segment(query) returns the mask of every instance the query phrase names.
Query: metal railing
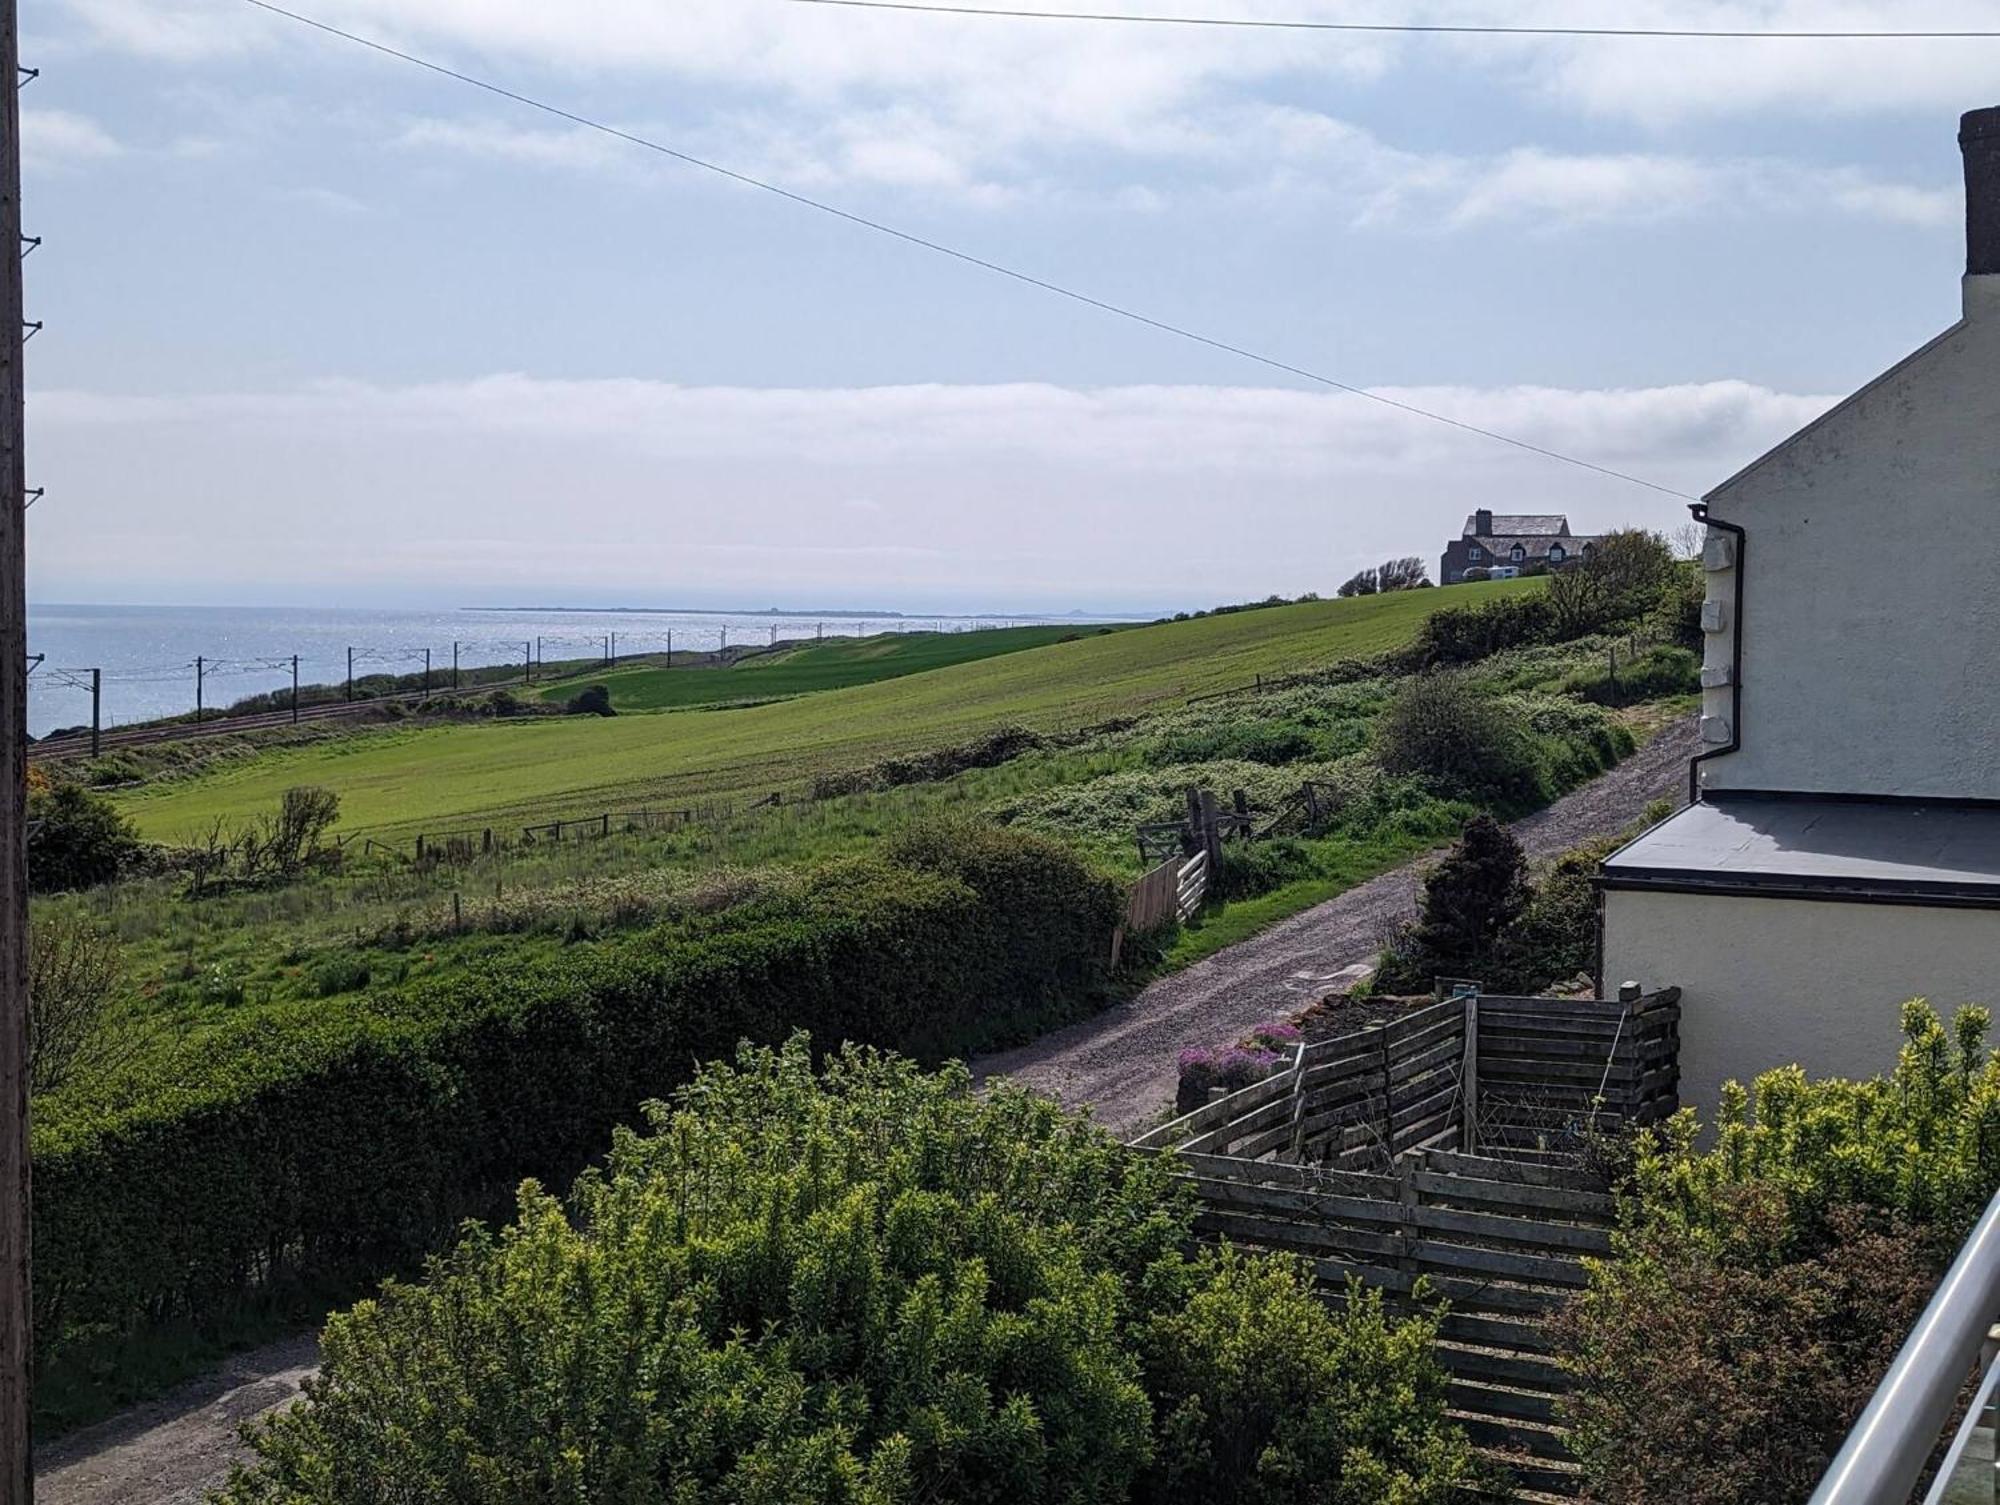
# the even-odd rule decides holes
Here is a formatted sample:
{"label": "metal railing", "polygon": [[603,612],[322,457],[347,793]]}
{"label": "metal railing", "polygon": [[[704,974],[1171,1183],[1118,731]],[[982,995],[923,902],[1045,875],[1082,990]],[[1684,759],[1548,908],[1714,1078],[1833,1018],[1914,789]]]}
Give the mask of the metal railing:
{"label": "metal railing", "polygon": [[1934,1452],[1976,1366],[1984,1368],[1979,1394],[1927,1498],[1927,1503],[1945,1500],[1955,1471],[1992,1400],[1995,1376],[2000,1374],[1988,1336],[2000,1314],[2000,1195],[1996,1195],[1971,1233],[1811,1499],[1811,1505],[1906,1505]]}

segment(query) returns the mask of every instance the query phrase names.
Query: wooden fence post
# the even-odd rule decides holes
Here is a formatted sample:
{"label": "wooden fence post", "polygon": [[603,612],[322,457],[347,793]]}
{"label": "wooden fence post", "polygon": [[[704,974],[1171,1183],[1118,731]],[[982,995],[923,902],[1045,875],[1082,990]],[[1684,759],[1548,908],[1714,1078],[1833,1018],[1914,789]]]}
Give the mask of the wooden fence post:
{"label": "wooden fence post", "polygon": [[1461,1065],[1461,1102],[1462,1106],[1461,1151],[1466,1154],[1476,1154],[1479,1147],[1478,1122],[1478,1036],[1480,993],[1467,992],[1464,1001],[1463,1051]]}
{"label": "wooden fence post", "polygon": [[1187,855],[1191,855],[1194,851],[1203,849],[1200,792],[1193,786],[1189,786],[1185,792],[1187,815]]}
{"label": "wooden fence post", "polygon": [[1208,857],[1209,871],[1208,875],[1211,882],[1219,882],[1222,862],[1218,800],[1214,791],[1206,789],[1199,791],[1200,839]]}

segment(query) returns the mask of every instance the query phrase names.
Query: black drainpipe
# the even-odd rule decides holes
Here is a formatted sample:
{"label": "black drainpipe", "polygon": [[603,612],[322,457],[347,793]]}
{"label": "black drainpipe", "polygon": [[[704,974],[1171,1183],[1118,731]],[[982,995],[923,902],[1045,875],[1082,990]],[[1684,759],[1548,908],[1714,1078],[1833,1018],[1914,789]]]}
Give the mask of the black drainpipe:
{"label": "black drainpipe", "polygon": [[1712,517],[1706,502],[1691,504],[1690,511],[1697,522],[1733,535],[1736,541],[1734,568],[1734,598],[1730,628],[1732,645],[1730,741],[1725,745],[1700,752],[1689,761],[1689,801],[1691,805],[1700,801],[1699,766],[1705,761],[1739,751],[1741,744],[1741,709],[1744,589],[1746,534],[1743,526]]}

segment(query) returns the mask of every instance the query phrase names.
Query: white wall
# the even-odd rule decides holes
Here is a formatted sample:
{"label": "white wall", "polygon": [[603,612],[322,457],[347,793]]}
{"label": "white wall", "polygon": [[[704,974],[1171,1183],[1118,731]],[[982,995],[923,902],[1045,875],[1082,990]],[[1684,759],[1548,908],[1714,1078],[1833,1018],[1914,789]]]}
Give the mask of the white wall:
{"label": "white wall", "polygon": [[1703,764],[1703,787],[2000,799],[2000,488],[2000,277],[1966,278],[1966,321],[1712,495],[1714,515],[1746,527],[1743,623],[1733,622],[1734,563],[1718,532],[1711,534],[1704,738],[1714,745],[1728,741],[1731,707],[1728,678],[1734,635],[1742,632],[1741,751]]}
{"label": "white wall", "polygon": [[1681,1100],[1708,1118],[1726,1079],[1748,1080],[1771,1067],[1797,1063],[1815,1075],[1872,1076],[1891,1070],[1900,1040],[1899,1011],[1909,997],[1928,997],[1946,1017],[1963,1002],[1985,1003],[2000,1013],[2000,911],[1629,891],[1604,893],[1604,982],[1608,997],[1627,979],[1647,988],[1682,987]]}

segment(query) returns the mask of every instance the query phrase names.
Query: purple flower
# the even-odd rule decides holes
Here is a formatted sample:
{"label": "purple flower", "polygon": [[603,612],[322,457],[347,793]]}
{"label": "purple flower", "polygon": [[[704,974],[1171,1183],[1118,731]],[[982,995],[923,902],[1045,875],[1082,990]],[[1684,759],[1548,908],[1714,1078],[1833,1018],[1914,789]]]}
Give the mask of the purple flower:
{"label": "purple flower", "polygon": [[1215,1083],[1217,1059],[1215,1052],[1206,1048],[1197,1047],[1181,1050],[1178,1059],[1179,1076],[1183,1089],[1202,1092]]}
{"label": "purple flower", "polygon": [[1281,1057],[1271,1050],[1233,1048],[1223,1053],[1216,1061],[1214,1067],[1216,1084],[1233,1089],[1239,1089],[1265,1079],[1280,1065]]}

